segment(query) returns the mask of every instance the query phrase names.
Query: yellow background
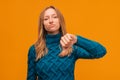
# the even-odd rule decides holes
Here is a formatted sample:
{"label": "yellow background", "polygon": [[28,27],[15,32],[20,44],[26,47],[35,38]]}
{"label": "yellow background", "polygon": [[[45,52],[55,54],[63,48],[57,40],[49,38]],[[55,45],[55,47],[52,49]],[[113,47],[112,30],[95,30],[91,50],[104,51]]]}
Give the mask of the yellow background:
{"label": "yellow background", "polygon": [[107,49],[107,55],[100,59],[93,60],[81,59],[76,62],[75,69],[75,79],[78,80],[120,80],[120,1],[118,0],[0,0],[0,53],[0,80],[26,80],[27,66],[27,56],[29,47],[37,40],[38,22],[39,15],[41,11],[42,10],[47,6],[52,5],[56,6],[63,14],[64,15],[67,27],[67,30],[69,33],[78,34],[85,37],[99,42],[104,45]]}

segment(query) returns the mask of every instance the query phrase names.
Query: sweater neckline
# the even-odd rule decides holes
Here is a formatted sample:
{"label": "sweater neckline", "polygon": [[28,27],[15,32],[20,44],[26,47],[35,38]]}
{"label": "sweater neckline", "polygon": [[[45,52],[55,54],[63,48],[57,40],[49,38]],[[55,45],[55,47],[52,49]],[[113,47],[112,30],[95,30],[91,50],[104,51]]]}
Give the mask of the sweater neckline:
{"label": "sweater neckline", "polygon": [[61,34],[62,33],[57,33],[59,34],[48,34],[45,36],[46,42],[46,44],[48,48],[56,46],[60,44]]}
{"label": "sweater neckline", "polygon": [[46,39],[49,38],[56,38],[61,37],[61,33],[56,33],[58,34],[48,34],[46,35]]}

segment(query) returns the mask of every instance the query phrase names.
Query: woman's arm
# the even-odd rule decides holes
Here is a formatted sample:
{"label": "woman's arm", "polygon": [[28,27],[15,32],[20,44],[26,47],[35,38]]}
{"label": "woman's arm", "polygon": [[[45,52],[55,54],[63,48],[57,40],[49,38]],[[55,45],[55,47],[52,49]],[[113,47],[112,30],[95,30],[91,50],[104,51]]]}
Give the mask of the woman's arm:
{"label": "woman's arm", "polygon": [[37,75],[36,77],[35,64],[35,49],[33,45],[29,48],[28,55],[28,67],[27,76],[27,80],[36,80]]}
{"label": "woman's arm", "polygon": [[76,50],[76,54],[75,52],[77,58],[81,58],[90,59],[103,57],[106,53],[107,52],[105,48],[106,47],[104,47],[99,43],[85,38],[80,36],[77,36],[77,42],[73,45],[75,45],[74,49]]}

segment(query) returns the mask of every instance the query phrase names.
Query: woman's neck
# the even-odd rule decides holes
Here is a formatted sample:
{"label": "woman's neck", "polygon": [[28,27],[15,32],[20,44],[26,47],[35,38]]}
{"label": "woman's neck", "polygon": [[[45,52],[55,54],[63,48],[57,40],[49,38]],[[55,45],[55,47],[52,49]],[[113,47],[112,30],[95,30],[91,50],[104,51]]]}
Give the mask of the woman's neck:
{"label": "woman's neck", "polygon": [[54,31],[56,32],[47,32],[48,35],[55,35],[59,33],[59,31]]}
{"label": "woman's neck", "polygon": [[58,33],[56,34],[48,34],[45,36],[46,42],[47,47],[50,48],[50,47],[54,47],[60,44],[61,34],[62,33]]}

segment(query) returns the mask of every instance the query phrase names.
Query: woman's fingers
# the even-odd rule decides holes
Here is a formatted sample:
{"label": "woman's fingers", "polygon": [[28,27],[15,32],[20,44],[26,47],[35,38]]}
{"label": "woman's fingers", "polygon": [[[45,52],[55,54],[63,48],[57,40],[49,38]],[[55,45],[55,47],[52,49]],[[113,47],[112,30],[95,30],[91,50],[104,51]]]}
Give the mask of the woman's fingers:
{"label": "woman's fingers", "polygon": [[75,43],[77,42],[77,37],[75,35],[69,34],[68,33],[62,37],[61,38],[61,42],[64,47],[70,47]]}
{"label": "woman's fingers", "polygon": [[63,47],[70,47],[71,45],[71,41],[69,40],[67,36],[63,36],[60,41],[60,42]]}
{"label": "woman's fingers", "polygon": [[68,55],[69,54],[68,51],[71,46],[77,41],[77,37],[75,35],[69,34],[67,32],[67,34],[61,37],[60,43],[62,47],[62,52],[58,55],[62,57]]}
{"label": "woman's fingers", "polygon": [[60,39],[60,43],[62,47],[65,47],[65,43],[61,40]]}
{"label": "woman's fingers", "polygon": [[61,38],[60,43],[62,47],[62,52],[58,55],[61,57],[63,57],[69,55],[68,51],[71,46],[72,46],[74,42],[73,42],[75,37],[70,35],[71,34],[67,34],[65,35]]}
{"label": "woman's fingers", "polygon": [[68,35],[63,36],[63,37],[69,44],[70,40],[70,39],[66,36]]}
{"label": "woman's fingers", "polygon": [[65,45],[69,44],[68,43],[64,36],[61,38],[61,40],[64,44]]}
{"label": "woman's fingers", "polygon": [[65,36],[71,41],[72,41],[72,39],[71,35],[67,33]]}

